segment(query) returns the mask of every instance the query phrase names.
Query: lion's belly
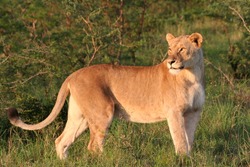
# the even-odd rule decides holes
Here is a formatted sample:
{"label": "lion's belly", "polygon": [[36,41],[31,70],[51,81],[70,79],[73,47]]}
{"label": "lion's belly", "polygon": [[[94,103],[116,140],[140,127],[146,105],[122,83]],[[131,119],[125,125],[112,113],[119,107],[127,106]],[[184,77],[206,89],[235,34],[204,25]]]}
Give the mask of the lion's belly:
{"label": "lion's belly", "polygon": [[119,105],[120,106],[116,108],[115,116],[118,118],[127,120],[132,122],[143,123],[152,123],[161,121],[166,120],[167,116],[166,110],[164,110],[160,107],[148,106],[147,105],[143,107],[138,106],[134,106],[126,105],[123,107]]}

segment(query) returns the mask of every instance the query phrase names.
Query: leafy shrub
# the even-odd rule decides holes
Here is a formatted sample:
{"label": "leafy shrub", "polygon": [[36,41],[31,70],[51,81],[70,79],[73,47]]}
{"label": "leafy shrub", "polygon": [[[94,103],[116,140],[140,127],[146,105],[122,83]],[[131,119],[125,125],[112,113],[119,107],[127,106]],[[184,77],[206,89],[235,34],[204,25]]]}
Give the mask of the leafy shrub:
{"label": "leafy shrub", "polygon": [[244,34],[244,36],[241,41],[237,42],[233,45],[230,48],[230,50],[228,56],[228,61],[234,73],[234,77],[239,79],[242,78],[249,78],[250,76],[250,69],[249,71],[250,63],[250,47],[249,49],[250,43],[250,33],[246,33],[248,34]]}

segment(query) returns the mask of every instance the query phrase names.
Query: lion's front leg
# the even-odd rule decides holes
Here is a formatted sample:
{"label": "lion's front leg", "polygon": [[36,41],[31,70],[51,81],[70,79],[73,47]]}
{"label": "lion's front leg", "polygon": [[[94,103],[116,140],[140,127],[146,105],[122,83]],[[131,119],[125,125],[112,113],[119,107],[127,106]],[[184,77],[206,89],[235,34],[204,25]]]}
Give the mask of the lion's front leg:
{"label": "lion's front leg", "polygon": [[188,154],[188,145],[185,134],[186,134],[185,131],[184,118],[182,112],[176,111],[170,111],[168,114],[168,119],[167,119],[170,131],[173,141],[175,148],[176,153],[179,154]]}
{"label": "lion's front leg", "polygon": [[197,125],[200,119],[201,110],[198,110],[194,111],[188,112],[184,114],[184,119],[186,134],[187,139],[188,143],[188,149],[190,152],[193,144],[195,132]]}

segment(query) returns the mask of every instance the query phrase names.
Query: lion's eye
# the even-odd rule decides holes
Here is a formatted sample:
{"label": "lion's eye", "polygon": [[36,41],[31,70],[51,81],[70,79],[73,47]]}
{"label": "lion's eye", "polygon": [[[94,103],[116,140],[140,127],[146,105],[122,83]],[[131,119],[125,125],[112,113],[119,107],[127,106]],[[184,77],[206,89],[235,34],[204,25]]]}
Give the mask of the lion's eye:
{"label": "lion's eye", "polygon": [[180,48],[179,51],[180,52],[184,51],[185,48]]}

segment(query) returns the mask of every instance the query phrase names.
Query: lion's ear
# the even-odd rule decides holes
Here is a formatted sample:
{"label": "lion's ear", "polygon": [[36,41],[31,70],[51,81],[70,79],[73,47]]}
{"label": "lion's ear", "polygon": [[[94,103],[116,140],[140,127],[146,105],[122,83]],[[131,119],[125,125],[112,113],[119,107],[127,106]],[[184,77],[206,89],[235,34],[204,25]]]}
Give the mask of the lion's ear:
{"label": "lion's ear", "polygon": [[192,34],[188,37],[191,42],[195,44],[195,46],[200,48],[202,43],[203,39],[202,35],[198,33],[194,33]]}
{"label": "lion's ear", "polygon": [[170,33],[169,32],[166,36],[166,39],[168,43],[173,39],[176,38]]}

